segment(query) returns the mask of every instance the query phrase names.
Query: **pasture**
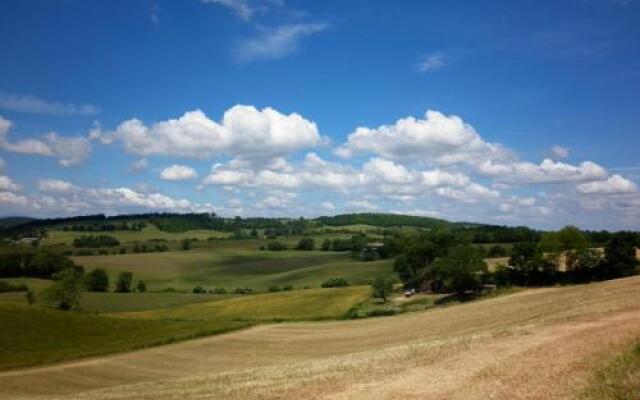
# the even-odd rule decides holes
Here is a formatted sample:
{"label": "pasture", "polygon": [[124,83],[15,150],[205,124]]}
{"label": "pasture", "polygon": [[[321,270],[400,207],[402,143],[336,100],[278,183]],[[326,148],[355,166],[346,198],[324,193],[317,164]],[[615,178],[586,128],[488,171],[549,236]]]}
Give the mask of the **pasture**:
{"label": "pasture", "polygon": [[183,232],[168,232],[160,230],[154,224],[149,224],[140,231],[128,230],[118,230],[101,232],[79,231],[67,231],[59,229],[51,229],[47,231],[48,235],[44,240],[44,245],[71,245],[74,239],[82,236],[91,235],[100,235],[102,234],[112,236],[119,240],[121,243],[142,242],[154,240],[179,241],[183,239],[190,239],[195,238],[199,240],[206,240],[210,238],[224,238],[228,236],[228,233],[210,230],[190,230]]}
{"label": "pasture", "polygon": [[223,249],[201,249],[173,252],[73,257],[74,261],[83,266],[89,271],[95,268],[104,268],[111,277],[112,286],[120,271],[131,271],[135,280],[144,280],[149,290],[162,290],[170,287],[179,290],[192,290],[194,286],[213,287],[222,287],[229,291],[239,287],[249,287],[257,291],[267,291],[270,286],[279,286],[292,285],[298,289],[306,286],[318,288],[325,280],[334,277],[343,277],[353,284],[366,284],[377,274],[392,274],[392,260],[382,260],[371,262],[361,262],[350,258],[349,254],[317,251],[290,251],[276,252],[231,248]]}

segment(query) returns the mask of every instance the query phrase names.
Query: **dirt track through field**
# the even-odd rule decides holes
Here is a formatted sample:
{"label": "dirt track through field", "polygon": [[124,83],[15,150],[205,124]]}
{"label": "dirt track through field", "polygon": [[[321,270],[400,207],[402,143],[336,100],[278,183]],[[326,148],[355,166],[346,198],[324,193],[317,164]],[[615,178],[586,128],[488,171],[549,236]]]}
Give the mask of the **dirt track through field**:
{"label": "dirt track through field", "polygon": [[400,316],[356,321],[285,324],[262,326],[228,334],[124,354],[43,367],[0,373],[0,398],[51,398],[54,394],[61,397],[111,399],[142,398],[226,398],[406,399],[573,399],[594,364],[629,341],[640,336],[640,277],[626,279],[584,286],[529,290],[513,295]]}

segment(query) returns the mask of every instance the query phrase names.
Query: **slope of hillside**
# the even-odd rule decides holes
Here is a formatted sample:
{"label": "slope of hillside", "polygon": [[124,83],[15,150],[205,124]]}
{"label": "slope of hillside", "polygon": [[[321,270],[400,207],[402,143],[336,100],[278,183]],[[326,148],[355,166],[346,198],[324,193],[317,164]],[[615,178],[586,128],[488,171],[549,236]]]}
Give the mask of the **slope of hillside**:
{"label": "slope of hillside", "polygon": [[308,399],[399,399],[576,399],[592,371],[599,363],[640,336],[640,276],[625,279],[572,287],[533,289],[497,298],[393,317],[343,322],[296,323],[262,326],[228,334],[119,355],[44,367],[0,373],[0,398],[11,398],[59,395],[85,399],[166,398],[197,399],[201,398]]}

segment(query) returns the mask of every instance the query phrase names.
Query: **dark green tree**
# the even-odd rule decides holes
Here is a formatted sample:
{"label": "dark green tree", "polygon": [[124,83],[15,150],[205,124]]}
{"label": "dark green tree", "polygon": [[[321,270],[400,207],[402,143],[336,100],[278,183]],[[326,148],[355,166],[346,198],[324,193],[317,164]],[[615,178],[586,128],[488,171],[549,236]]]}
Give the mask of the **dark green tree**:
{"label": "dark green tree", "polygon": [[141,280],[137,282],[136,288],[139,293],[143,293],[146,292],[147,288],[145,282]]}
{"label": "dark green tree", "polygon": [[408,246],[403,254],[397,258],[394,264],[394,271],[398,274],[400,279],[406,288],[413,288],[420,289],[425,281],[428,280],[428,274],[430,265],[436,259],[437,250],[434,244],[428,241],[422,241],[416,240]]}
{"label": "dark green tree", "polygon": [[431,270],[431,275],[435,285],[445,291],[453,291],[458,293],[462,293],[468,290],[476,290],[481,286],[482,280],[482,274],[487,271],[487,267],[480,252],[475,248],[469,245],[459,245],[450,248],[447,256],[439,258],[435,261]]}
{"label": "dark green tree", "polygon": [[81,295],[81,291],[83,284],[83,274],[80,269],[72,268],[67,268],[55,274],[54,277],[56,281],[46,289],[43,294],[45,299],[54,306],[62,310],[69,310],[75,307],[79,306],[79,302]]}
{"label": "dark green tree", "polygon": [[306,238],[301,238],[296,246],[296,250],[310,251],[315,249],[315,242],[313,238],[304,237]]}
{"label": "dark green tree", "polygon": [[322,243],[321,248],[323,251],[326,251],[330,250],[331,246],[331,241],[329,239],[325,239]]}
{"label": "dark green tree", "polygon": [[611,238],[605,247],[604,261],[602,267],[602,274],[604,279],[609,279],[637,274],[638,261],[636,255],[637,237],[631,232],[618,232],[613,234]]}
{"label": "dark green tree", "polygon": [[116,287],[115,292],[120,293],[131,293],[131,288],[133,277],[133,273],[126,271],[122,271],[119,275],[116,283]]}
{"label": "dark green tree", "polygon": [[109,287],[109,279],[108,275],[104,269],[98,268],[90,272],[86,277],[86,286],[88,291],[99,292],[106,292]]}

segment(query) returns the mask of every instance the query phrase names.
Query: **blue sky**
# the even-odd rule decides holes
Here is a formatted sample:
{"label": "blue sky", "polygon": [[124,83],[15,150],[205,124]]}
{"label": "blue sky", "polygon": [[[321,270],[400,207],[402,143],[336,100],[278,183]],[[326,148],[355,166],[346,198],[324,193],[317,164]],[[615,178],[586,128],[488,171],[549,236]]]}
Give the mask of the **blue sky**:
{"label": "blue sky", "polygon": [[632,0],[434,2],[245,0],[125,1],[60,1],[7,1],[0,3],[0,160],[0,214],[45,216],[150,211],[214,211],[222,215],[309,216],[361,211],[398,212],[463,220],[553,228],[571,223],[586,228],[637,228],[640,221],[640,132],[640,3]]}

